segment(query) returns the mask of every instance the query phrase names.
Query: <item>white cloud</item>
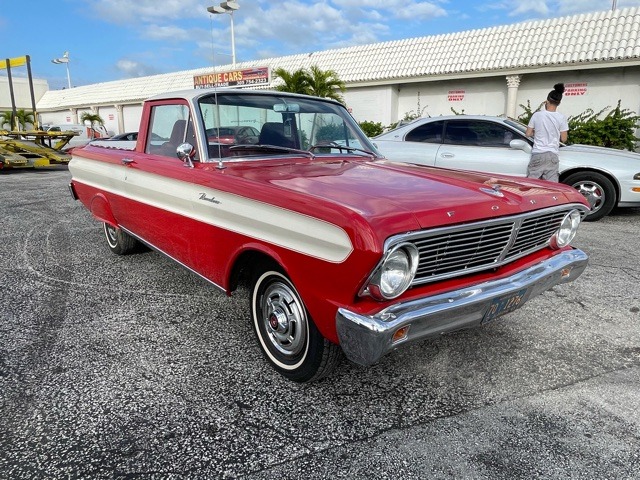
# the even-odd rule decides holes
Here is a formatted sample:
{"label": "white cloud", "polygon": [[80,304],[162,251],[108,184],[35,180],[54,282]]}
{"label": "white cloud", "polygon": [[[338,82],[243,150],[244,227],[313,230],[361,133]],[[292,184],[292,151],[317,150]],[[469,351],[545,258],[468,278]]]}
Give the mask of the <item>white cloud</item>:
{"label": "white cloud", "polygon": [[131,60],[125,59],[120,59],[116,64],[116,69],[127,77],[141,77],[155,74],[160,73],[156,68],[142,63]]}
{"label": "white cloud", "polygon": [[183,18],[190,18],[196,16],[202,16],[206,15],[204,4],[199,0],[93,0],[92,7],[102,19],[115,23],[119,23],[152,22],[165,19],[176,20]]}
{"label": "white cloud", "polygon": [[193,34],[184,29],[177,26],[163,26],[154,24],[144,27],[144,37],[153,40],[160,40],[183,41],[190,40],[193,38]]}

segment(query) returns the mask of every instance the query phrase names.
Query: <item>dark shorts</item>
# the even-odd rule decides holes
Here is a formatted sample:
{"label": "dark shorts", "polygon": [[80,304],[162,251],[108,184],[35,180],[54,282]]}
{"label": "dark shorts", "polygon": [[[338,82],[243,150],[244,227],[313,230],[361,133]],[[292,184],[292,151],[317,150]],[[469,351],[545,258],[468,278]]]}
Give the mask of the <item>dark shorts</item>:
{"label": "dark shorts", "polygon": [[542,153],[536,153],[532,154],[527,171],[527,177],[531,178],[542,179],[555,182],[559,182],[559,160],[558,155],[552,152],[546,152]]}

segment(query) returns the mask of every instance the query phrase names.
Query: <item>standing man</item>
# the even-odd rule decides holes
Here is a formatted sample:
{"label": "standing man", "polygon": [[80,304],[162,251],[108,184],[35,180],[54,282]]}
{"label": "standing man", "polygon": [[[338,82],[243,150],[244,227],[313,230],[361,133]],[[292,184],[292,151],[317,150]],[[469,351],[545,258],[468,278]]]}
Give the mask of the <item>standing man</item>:
{"label": "standing man", "polygon": [[567,119],[562,113],[558,112],[557,108],[561,102],[564,90],[564,84],[558,83],[548,95],[545,105],[545,109],[535,112],[530,119],[526,132],[526,136],[533,137],[534,141],[531,157],[527,171],[527,177],[559,182],[559,142],[566,142],[569,129]]}

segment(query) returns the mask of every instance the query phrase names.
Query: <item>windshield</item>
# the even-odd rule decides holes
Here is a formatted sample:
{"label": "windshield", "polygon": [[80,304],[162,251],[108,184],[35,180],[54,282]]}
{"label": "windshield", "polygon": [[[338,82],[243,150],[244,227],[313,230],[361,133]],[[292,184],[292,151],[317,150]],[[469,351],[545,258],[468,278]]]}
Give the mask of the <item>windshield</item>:
{"label": "windshield", "polygon": [[521,122],[510,119],[505,119],[505,123],[510,126],[516,129],[522,133],[524,136],[527,126],[522,123]]}
{"label": "windshield", "polygon": [[281,155],[302,150],[311,152],[315,155],[331,154],[372,155],[378,156],[378,152],[343,106],[312,98],[294,97],[278,94],[268,95],[252,93],[241,93],[221,92],[203,97],[199,100],[199,108],[205,128],[210,159],[224,158],[273,155]]}

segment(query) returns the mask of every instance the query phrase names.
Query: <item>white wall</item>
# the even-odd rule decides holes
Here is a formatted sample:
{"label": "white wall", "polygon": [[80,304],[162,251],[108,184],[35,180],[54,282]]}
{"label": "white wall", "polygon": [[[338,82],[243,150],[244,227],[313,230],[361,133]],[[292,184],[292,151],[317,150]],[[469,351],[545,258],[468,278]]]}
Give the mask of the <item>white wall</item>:
{"label": "white wall", "polygon": [[114,105],[108,107],[102,106],[99,107],[97,112],[104,121],[104,126],[107,131],[110,135],[115,135],[118,131],[118,122],[117,111]]}
{"label": "white wall", "polygon": [[[24,109],[30,111],[32,110],[32,105],[30,92],[28,78],[24,77],[16,77],[12,68],[12,81],[14,92],[14,96],[17,109]],[[0,76],[0,111],[6,111],[11,110],[11,99],[8,78],[5,72],[5,75]],[[34,96],[36,104],[41,99],[45,92],[49,89],[47,81],[43,79],[33,79]],[[21,69],[25,67],[18,67]]]}
{"label": "white wall", "polygon": [[123,105],[124,131],[119,133],[131,132],[139,130],[140,121],[142,114],[142,104],[136,105]]}
{"label": "white wall", "polygon": [[358,123],[364,121],[380,122],[384,125],[388,125],[397,116],[398,88],[394,85],[387,85],[385,86],[350,88],[344,93],[345,103]]}
{"label": "white wall", "polygon": [[[493,77],[461,79],[448,81],[422,82],[384,86],[349,88],[344,96],[357,121],[369,120],[388,125],[401,119],[408,113],[420,113],[424,116],[450,115],[456,112],[470,114],[505,115],[507,108],[507,74]],[[516,116],[521,116],[528,101],[533,111],[543,102],[555,83],[565,83],[568,88],[559,110],[569,116],[578,115],[590,107],[596,113],[607,107],[614,108],[620,98],[622,107],[640,114],[640,67],[625,67],[600,69],[559,71],[555,73],[530,73],[522,75],[516,98]]]}
{"label": "white wall", "polygon": [[436,116],[453,114],[452,107],[457,113],[499,115],[505,113],[506,103],[507,86],[505,77],[501,77],[477,78],[472,78],[460,80],[429,82],[402,85],[400,89],[397,120],[401,119],[408,113],[418,113],[422,116]]}
{"label": "white wall", "polygon": [[551,74],[523,75],[517,97],[517,111],[519,115],[523,110],[519,105],[526,105],[529,100],[533,111],[544,101],[555,83],[563,82],[569,87],[558,110],[569,116],[577,115],[590,108],[596,113],[607,107],[615,108],[619,99],[622,107],[636,113],[640,112],[640,67],[628,67],[624,68],[589,70],[578,70]]}

